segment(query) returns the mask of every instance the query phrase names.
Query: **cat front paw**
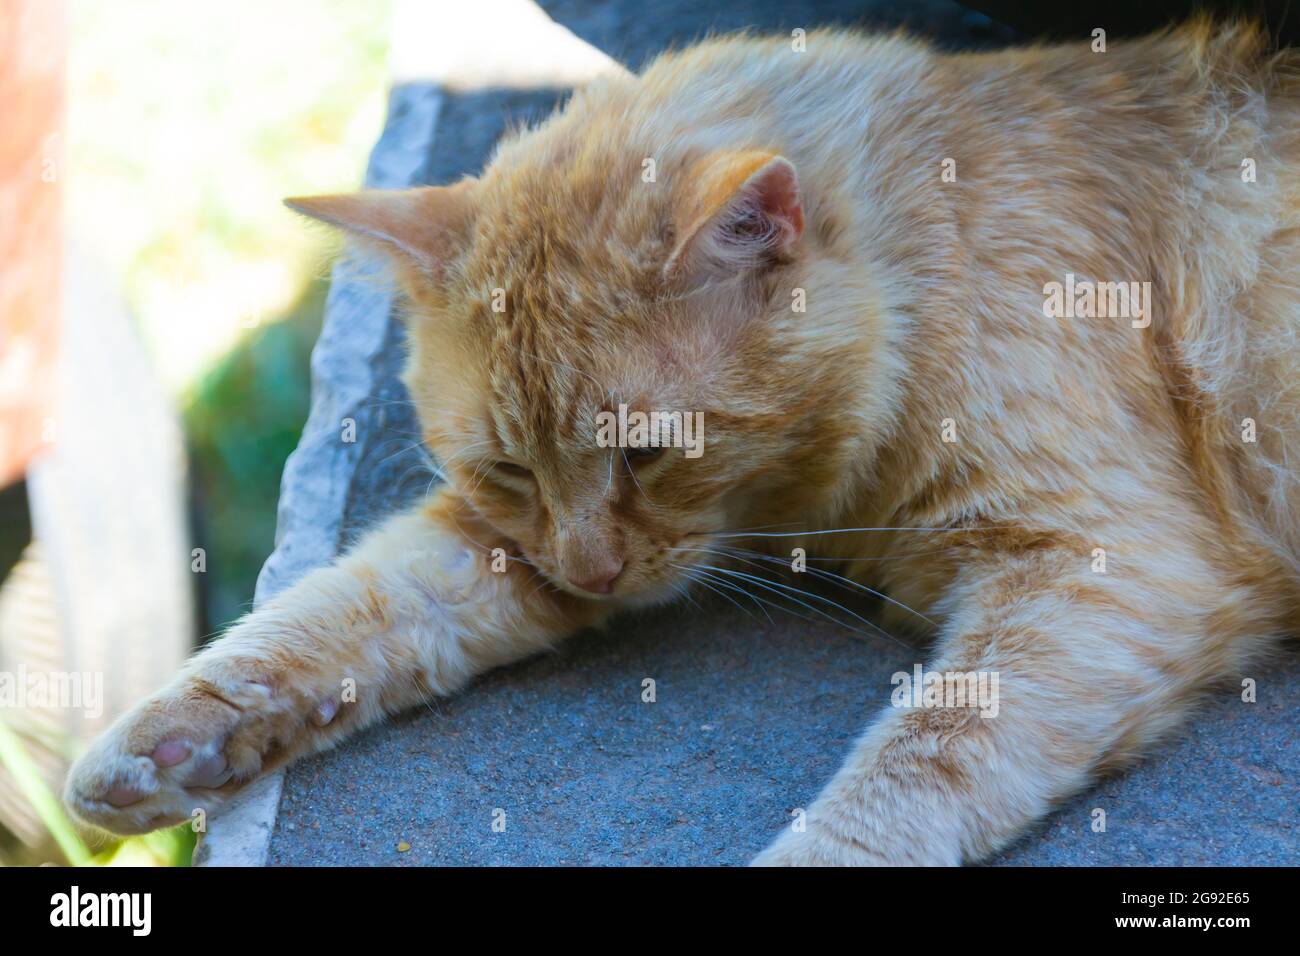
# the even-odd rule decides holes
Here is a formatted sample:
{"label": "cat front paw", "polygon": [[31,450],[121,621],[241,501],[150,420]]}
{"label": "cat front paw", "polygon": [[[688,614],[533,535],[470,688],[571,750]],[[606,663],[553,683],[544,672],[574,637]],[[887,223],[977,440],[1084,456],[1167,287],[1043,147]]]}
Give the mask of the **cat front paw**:
{"label": "cat front paw", "polygon": [[875,855],[834,840],[823,839],[806,831],[800,833],[788,831],[777,837],[771,845],[750,862],[750,866],[889,866],[888,862]]}
{"label": "cat front paw", "polygon": [[883,866],[892,865],[890,860],[865,846],[843,839],[825,828],[810,826],[801,832],[788,829],[753,859],[750,865],[757,867],[818,867],[841,866]]}
{"label": "cat front paw", "polygon": [[64,801],[76,816],[88,823],[120,835],[140,834],[191,819],[199,809],[207,813],[272,766],[302,750],[303,736],[328,731],[339,710],[336,700],[290,691],[281,676],[256,661],[212,660],[118,719],[73,765],[64,788]]}
{"label": "cat front paw", "polygon": [[790,826],[751,862],[751,866],[956,866],[962,863],[961,855],[957,848],[942,840],[938,832],[919,832],[914,828],[887,826],[881,819],[861,811],[847,811],[833,806],[810,809],[799,831]]}

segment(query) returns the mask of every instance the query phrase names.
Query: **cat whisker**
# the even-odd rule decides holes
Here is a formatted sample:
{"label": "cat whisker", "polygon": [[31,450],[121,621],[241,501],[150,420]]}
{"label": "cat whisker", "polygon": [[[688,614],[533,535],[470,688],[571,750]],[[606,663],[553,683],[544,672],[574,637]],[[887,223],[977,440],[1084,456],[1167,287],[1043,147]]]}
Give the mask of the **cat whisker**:
{"label": "cat whisker", "polygon": [[[859,590],[908,612],[934,627],[938,627],[937,623],[922,613],[886,594],[847,577],[824,569],[809,568],[805,571],[843,587],[847,587]],[[751,555],[758,560],[770,562],[783,568],[790,568],[789,562],[784,558],[741,549],[729,549],[740,560],[748,560],[739,556],[745,554]]]}
{"label": "cat whisker", "polygon": [[491,462],[485,461],[479,464],[471,475],[470,480],[473,484],[465,493],[465,497],[471,497],[478,489],[487,476],[492,466]]}
{"label": "cat whisker", "polygon": [[431,470],[429,466],[422,462],[417,462],[407,467],[398,478],[395,482],[395,485],[400,488],[405,486],[407,479],[414,473],[420,473],[427,472]]}
{"label": "cat whisker", "polygon": [[[731,581],[727,581],[721,573],[709,573],[708,566],[695,564],[689,565],[674,564],[671,566],[706,577],[714,583],[732,590],[738,591],[747,598],[754,601],[763,612],[771,623],[773,618],[766,612],[765,604],[770,605],[788,613],[795,614],[787,608],[774,602],[763,600],[744,588]],[[673,551],[701,551],[714,554],[730,561],[730,556],[712,549],[694,549],[672,548]],[[813,620],[800,615],[795,615],[807,620]]]}
{"label": "cat whisker", "polygon": [[[818,623],[818,619],[801,613],[771,599],[755,594],[738,584],[724,580],[722,576],[703,571],[699,566],[692,566],[696,572],[707,575],[716,584],[737,591],[754,602],[764,614],[770,623],[775,623],[767,609],[772,608],[780,612],[810,623]],[[840,626],[845,627],[856,636],[863,633],[836,621]],[[778,593],[778,598],[786,596]]]}
{"label": "cat whisker", "polygon": [[[423,446],[422,442],[418,442],[388,457],[390,458],[414,448],[420,452],[418,460],[411,465],[401,474],[396,483],[399,487],[403,486],[412,472],[419,471],[437,472],[437,465],[432,457]],[[379,464],[381,465],[389,459],[385,458]]]}
{"label": "cat whisker", "polygon": [[799,522],[793,521],[789,521],[742,528],[732,528],[728,529],[724,532],[704,532],[701,534],[708,535],[719,534],[729,532],[741,532],[766,530],[771,528],[786,527],[799,524]]}
{"label": "cat whisker", "polygon": [[472,485],[465,494],[467,498],[471,496],[476,492],[491,470],[494,464],[492,459],[485,458],[477,464],[469,479]]}
{"label": "cat whisker", "polygon": [[[904,647],[909,646],[867,619],[832,600],[792,586],[773,581],[765,580],[755,575],[733,569],[720,568],[708,565],[700,565],[703,569],[743,579],[761,588],[778,593],[785,591],[827,604],[868,626],[889,640]],[[797,597],[781,593],[781,596],[842,627],[860,634],[867,633],[854,628],[821,609],[809,604]]]}
{"label": "cat whisker", "polygon": [[369,408],[380,407],[385,407],[393,405],[399,405],[414,408],[414,404],[408,399],[386,399],[375,398],[367,400],[363,406]]}
{"label": "cat whisker", "polygon": [[981,530],[976,528],[948,527],[855,527],[851,528],[824,529],[784,532],[722,532],[712,533],[710,537],[719,538],[744,537],[763,537],[776,538],[821,536],[835,534],[862,533],[876,532],[883,533],[905,532],[948,533]]}
{"label": "cat whisker", "polygon": [[635,472],[627,455],[626,449],[620,449],[624,463],[628,470],[628,472],[641,495],[646,502],[649,503],[649,499],[646,495],[635,474]]}
{"label": "cat whisker", "polygon": [[539,569],[538,573],[542,575],[542,580],[540,584],[529,593],[529,600],[544,588],[549,586],[553,588],[555,587],[547,576],[545,576]]}
{"label": "cat whisker", "polygon": [[446,475],[439,469],[431,469],[432,472],[430,480],[424,492],[424,499],[428,499],[439,485],[440,480],[443,484],[447,483]]}
{"label": "cat whisker", "polygon": [[[927,551],[911,552],[904,554],[890,554],[878,556],[859,556],[827,557],[807,556],[806,561],[832,564],[869,563],[937,555],[958,553],[959,548],[947,547]],[[751,554],[759,554],[760,552],[750,551]],[[681,550],[673,547],[668,550]]]}
{"label": "cat whisker", "polygon": [[928,551],[914,552],[908,552],[904,554],[893,554],[870,557],[865,556],[855,557],[816,557],[810,556],[805,560],[826,563],[849,563],[876,562],[945,554],[954,554],[959,552],[958,548],[948,547]]}
{"label": "cat whisker", "polygon": [[753,602],[769,623],[776,624],[768,610],[769,606],[791,614],[797,613],[773,602],[754,594],[739,584],[726,580],[724,576],[712,574],[697,567],[696,572],[720,587],[737,592],[744,597]]}
{"label": "cat whisker", "polygon": [[670,563],[670,566],[682,571],[685,577],[692,582],[699,584],[728,601],[748,616],[753,617],[752,612],[745,608],[723,591],[715,587],[701,576],[694,574],[689,566]]}
{"label": "cat whisker", "polygon": [[689,583],[684,581],[682,582],[676,582],[671,589],[674,593],[686,599],[698,610],[702,612],[703,609],[690,593]]}
{"label": "cat whisker", "polygon": [[[695,550],[719,555],[729,560],[741,561],[746,564],[764,569],[757,561],[741,556],[745,554],[751,554],[757,559],[770,562],[782,568],[788,568],[787,562],[781,558],[756,552],[747,552],[742,549],[729,548],[724,551],[713,549],[671,549],[675,550]],[[904,642],[890,634],[881,626],[864,618],[826,598],[800,589],[794,589],[805,596],[830,603],[838,607],[867,624],[883,635],[896,643],[905,646]],[[844,580],[881,599],[890,601],[910,611],[912,610],[899,602],[895,602],[885,595],[845,578]],[[809,569],[812,573],[820,576],[830,574],[818,569]],[[793,587],[774,581],[769,581],[773,586],[785,588]],[[912,611],[929,623],[934,624],[918,612]],[[830,575],[832,579],[839,575]]]}
{"label": "cat whisker", "polygon": [[448,467],[454,462],[458,462],[471,457],[480,449],[491,445],[491,440],[485,439],[478,442],[472,443],[460,449],[443,459],[440,464],[444,467]]}

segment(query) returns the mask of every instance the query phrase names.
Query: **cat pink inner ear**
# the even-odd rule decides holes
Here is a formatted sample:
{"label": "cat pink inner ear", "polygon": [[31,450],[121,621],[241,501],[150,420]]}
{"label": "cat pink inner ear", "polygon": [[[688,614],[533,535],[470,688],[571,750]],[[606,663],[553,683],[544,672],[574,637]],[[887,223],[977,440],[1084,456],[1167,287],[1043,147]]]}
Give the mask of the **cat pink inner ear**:
{"label": "cat pink inner ear", "polygon": [[677,211],[678,242],[664,269],[667,277],[698,269],[716,272],[736,272],[786,257],[803,232],[804,218],[796,172],[792,164],[780,155],[759,151],[739,151],[711,157],[692,170],[688,196]]}
{"label": "cat pink inner ear", "polygon": [[468,240],[469,227],[473,214],[471,193],[473,181],[467,180],[452,186],[385,191],[371,190],[356,193],[285,199],[285,204],[295,211],[342,229],[404,260],[431,277],[436,277]]}

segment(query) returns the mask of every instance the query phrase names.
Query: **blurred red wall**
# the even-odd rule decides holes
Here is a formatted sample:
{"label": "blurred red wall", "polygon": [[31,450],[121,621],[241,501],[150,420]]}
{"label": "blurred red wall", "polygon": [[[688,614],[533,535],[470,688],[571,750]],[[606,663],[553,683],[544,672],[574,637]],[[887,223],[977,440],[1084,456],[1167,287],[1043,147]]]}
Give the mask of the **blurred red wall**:
{"label": "blurred red wall", "polygon": [[53,434],[48,424],[60,304],[62,153],[65,90],[66,22],[63,0],[0,0],[0,488],[19,477],[33,453]]}

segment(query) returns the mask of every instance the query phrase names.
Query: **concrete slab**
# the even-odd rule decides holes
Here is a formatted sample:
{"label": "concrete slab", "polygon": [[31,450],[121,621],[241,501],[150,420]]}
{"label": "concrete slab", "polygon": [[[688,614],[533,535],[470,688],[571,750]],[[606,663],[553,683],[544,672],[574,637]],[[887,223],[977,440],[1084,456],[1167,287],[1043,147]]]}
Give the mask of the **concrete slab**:
{"label": "concrete slab", "polygon": [[[455,699],[435,703],[290,770],[269,854],[270,865],[743,865],[817,794],[868,720],[887,704],[891,674],[923,658],[882,641],[863,642],[842,629],[777,616],[775,625],[725,605],[695,609],[689,605],[624,619],[606,634],[583,635],[554,654],[488,676]],[[1262,681],[1260,703],[1243,705],[1235,692],[1216,696],[1187,734],[1134,772],[1114,778],[1064,807],[1042,828],[996,860],[1005,865],[1294,865],[1300,862],[1299,664],[1294,660]],[[1106,833],[1092,832],[1092,809],[1106,810]],[[655,680],[656,702],[641,701],[644,679]],[[492,830],[496,812],[504,811],[505,832]]]}

